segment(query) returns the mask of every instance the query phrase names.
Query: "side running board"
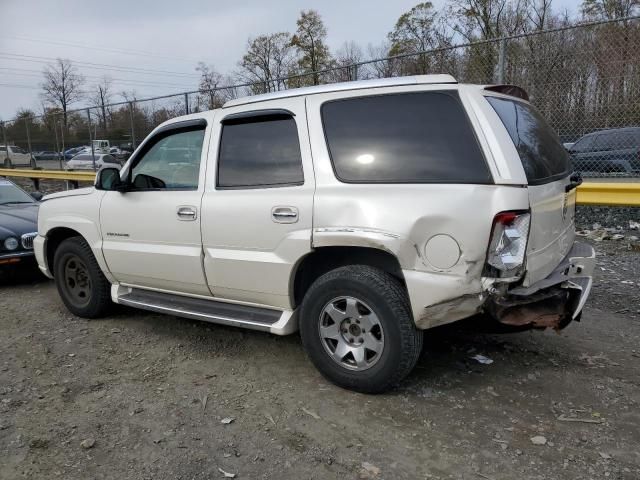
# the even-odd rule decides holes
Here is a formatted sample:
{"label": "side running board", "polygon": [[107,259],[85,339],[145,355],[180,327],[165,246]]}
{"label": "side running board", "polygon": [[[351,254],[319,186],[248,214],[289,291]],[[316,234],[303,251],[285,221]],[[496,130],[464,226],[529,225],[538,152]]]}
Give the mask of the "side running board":
{"label": "side running board", "polygon": [[112,295],[117,303],[145,310],[215,323],[264,331],[282,335],[293,333],[297,328],[297,323],[294,318],[291,311],[282,311],[204,299],[183,296],[134,288],[126,288],[124,292],[115,285]]}

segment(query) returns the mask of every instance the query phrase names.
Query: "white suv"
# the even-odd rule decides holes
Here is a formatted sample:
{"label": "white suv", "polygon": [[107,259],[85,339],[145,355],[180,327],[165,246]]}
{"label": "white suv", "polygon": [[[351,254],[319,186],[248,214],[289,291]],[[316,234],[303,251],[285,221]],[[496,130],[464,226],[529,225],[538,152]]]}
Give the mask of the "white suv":
{"label": "white suv", "polygon": [[335,384],[363,392],[379,392],[391,387],[409,373],[420,355],[424,330],[483,312],[511,329],[562,328],[579,317],[590,288],[595,253],[591,247],[574,241],[575,187],[582,181],[571,173],[568,155],[538,112],[526,100],[526,94],[518,87],[462,85],[446,74],[323,85],[232,100],[222,108],[170,120],[152,131],[121,170],[105,168],[98,174],[95,187],[48,195],[40,209],[35,251],[42,272],[55,279],[61,298],[72,313],[87,318],[102,316],[113,302],[143,309],[285,335],[299,329],[305,349],[315,366]]}
{"label": "white suv", "polygon": [[11,168],[17,166],[24,166],[32,168],[36,168],[36,160],[29,152],[17,146],[13,145],[5,146],[7,145],[0,145],[0,166],[3,168]]}

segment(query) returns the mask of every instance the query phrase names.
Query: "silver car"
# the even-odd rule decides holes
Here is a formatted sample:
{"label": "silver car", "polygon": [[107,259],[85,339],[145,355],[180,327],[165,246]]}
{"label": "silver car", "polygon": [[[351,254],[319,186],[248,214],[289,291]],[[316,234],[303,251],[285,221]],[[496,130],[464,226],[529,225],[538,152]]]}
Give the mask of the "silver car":
{"label": "silver car", "polygon": [[[66,163],[66,170],[98,170],[106,166],[116,168],[120,168],[121,164],[115,157],[109,154],[102,154],[96,153],[93,155],[90,153],[82,153],[77,155]],[[93,162],[95,157],[95,163]]]}

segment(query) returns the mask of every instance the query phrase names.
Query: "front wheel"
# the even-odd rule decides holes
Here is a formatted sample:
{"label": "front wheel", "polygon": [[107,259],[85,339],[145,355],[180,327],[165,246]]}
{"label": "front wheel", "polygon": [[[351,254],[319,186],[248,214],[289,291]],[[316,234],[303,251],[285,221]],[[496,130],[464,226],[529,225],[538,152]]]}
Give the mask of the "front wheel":
{"label": "front wheel", "polygon": [[62,300],[71,313],[84,318],[97,318],[106,314],[111,306],[110,293],[110,284],[102,272],[89,246],[82,237],[73,237],[63,241],[54,253],[54,276],[56,285]]}
{"label": "front wheel", "polygon": [[422,331],[415,328],[406,292],[398,280],[389,274],[376,268],[356,265],[338,268],[320,277],[310,288],[304,298],[300,313],[300,333],[305,350],[316,367],[327,379],[344,388],[366,393],[378,393],[387,390],[402,380],[413,368],[420,354],[422,346]]}

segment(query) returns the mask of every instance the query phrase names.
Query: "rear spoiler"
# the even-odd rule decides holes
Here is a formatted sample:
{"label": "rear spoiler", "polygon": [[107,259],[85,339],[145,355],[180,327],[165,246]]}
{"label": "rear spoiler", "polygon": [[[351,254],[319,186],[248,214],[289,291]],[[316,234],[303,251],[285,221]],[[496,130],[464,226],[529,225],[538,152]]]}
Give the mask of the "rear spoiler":
{"label": "rear spoiler", "polygon": [[505,85],[491,85],[484,88],[485,90],[511,96],[522,99],[529,102],[529,96],[527,92],[522,88],[515,85],[503,84]]}

